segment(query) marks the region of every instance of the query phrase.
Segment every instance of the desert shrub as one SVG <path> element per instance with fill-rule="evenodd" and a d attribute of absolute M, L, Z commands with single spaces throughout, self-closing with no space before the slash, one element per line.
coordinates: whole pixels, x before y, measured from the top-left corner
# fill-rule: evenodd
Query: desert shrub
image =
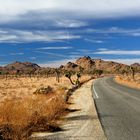
<path fill-rule="evenodd" d="M 54 93 L 54 89 L 52 87 L 48 86 L 48 87 L 45 88 L 45 87 L 40 88 L 35 91 L 34 94 L 47 94 Z"/>
<path fill-rule="evenodd" d="M 21 101 L 12 100 L 10 101 L 4 101 L 6 102 L 0 104 L 0 137 L 7 140 L 7 139 L 12 140 L 21 140 L 26 139 L 33 133 L 31 132 L 44 131 L 54 131 L 59 128 L 59 126 L 58 119 L 63 115 L 66 108 L 66 104 L 64 100 L 61 96 L 56 95 L 49 99 L 44 95 L 37 95 L 33 98 L 28 98 Z"/>

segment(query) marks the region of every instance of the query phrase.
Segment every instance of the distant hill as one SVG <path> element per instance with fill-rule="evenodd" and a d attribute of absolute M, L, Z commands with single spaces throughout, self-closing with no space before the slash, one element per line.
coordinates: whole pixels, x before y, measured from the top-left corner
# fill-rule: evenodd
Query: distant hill
<path fill-rule="evenodd" d="M 28 68 L 32 68 L 37 69 L 41 67 L 37 65 L 37 64 L 29 62 L 20 62 L 16 61 L 16 62 L 6 65 L 5 68 L 12 69 L 20 69 L 20 70 Z"/>
<path fill-rule="evenodd" d="M 140 67 L 140 63 L 135 63 L 130 66 L 134 67 Z"/>
<path fill-rule="evenodd" d="M 88 56 L 83 56 L 85 57 L 82 57 L 78 59 L 75 62 L 71 63 L 72 62 L 67 63 L 64 67 L 63 65 L 63 69 L 64 69 L 68 70 L 66 69 L 73 70 L 82 68 L 86 71 L 90 71 L 95 69 L 99 69 L 105 71 L 103 72 L 111 73 L 115 73 L 119 72 L 123 70 L 128 70 L 130 67 L 127 65 L 111 61 L 106 61 L 99 59 L 93 59 Z"/>
<path fill-rule="evenodd" d="M 72 71 L 77 72 L 82 71 L 86 73 L 92 71 L 96 69 L 101 70 L 102 70 L 107 73 L 118 73 L 124 70 L 126 71 L 130 69 L 130 66 L 126 65 L 124 64 L 119 63 L 111 61 L 105 61 L 101 59 L 93 59 L 88 56 L 85 56 L 78 59 L 74 62 L 69 62 L 65 65 L 63 65 L 58 68 L 61 73 L 64 73 L 64 71 Z M 47 74 L 45 75 L 51 74 L 55 74 L 56 72 L 56 68 L 52 68 L 46 67 L 48 68 L 41 67 L 38 65 L 34 63 L 28 62 L 20 62 L 16 61 L 16 62 L 9 64 L 3 67 L 0 67 L 0 73 L 3 74 L 9 73 L 10 74 L 31 74 L 29 73 L 36 74 Z M 135 63 L 131 65 L 131 68 L 132 67 L 136 68 L 134 69 L 140 72 L 140 65 L 139 63 Z"/>
<path fill-rule="evenodd" d="M 3 67 L 0 68 L 2 69 L 3 73 L 6 72 L 12 74 L 20 73 L 21 74 L 25 73 L 25 74 L 36 71 L 36 70 L 41 68 L 41 67 L 34 63 L 28 62 L 20 62 L 16 61 L 16 62 L 9 64 Z"/>

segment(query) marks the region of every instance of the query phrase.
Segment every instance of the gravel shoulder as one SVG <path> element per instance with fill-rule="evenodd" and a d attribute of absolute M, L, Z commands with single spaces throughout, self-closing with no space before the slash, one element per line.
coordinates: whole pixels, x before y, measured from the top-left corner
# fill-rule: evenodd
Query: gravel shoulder
<path fill-rule="evenodd" d="M 34 138 L 32 139 L 38 139 L 57 140 L 106 140 L 106 138 L 103 131 L 99 120 L 98 117 L 94 103 L 92 90 L 91 89 L 93 81 L 92 79 L 91 81 L 90 81 L 82 86 L 82 87 L 75 91 L 71 97 L 69 102 L 73 104 L 70 105 L 71 114 L 70 112 L 68 116 L 66 116 L 64 124 L 62 127 L 63 131 L 55 133 L 38 133 L 33 135 Z"/>

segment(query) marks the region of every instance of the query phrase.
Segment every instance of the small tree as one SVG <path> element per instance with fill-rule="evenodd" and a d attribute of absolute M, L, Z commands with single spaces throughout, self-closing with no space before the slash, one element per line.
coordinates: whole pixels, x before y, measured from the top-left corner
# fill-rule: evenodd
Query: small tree
<path fill-rule="evenodd" d="M 77 76 L 76 85 L 79 85 L 80 83 L 79 79 L 81 76 L 80 72 L 76 74 L 78 75 Z"/>
<path fill-rule="evenodd" d="M 103 70 L 97 69 L 96 71 L 95 69 L 95 74 L 99 77 L 103 74 Z"/>
<path fill-rule="evenodd" d="M 68 71 L 66 72 L 65 73 L 65 77 L 67 77 L 70 81 L 72 85 L 80 85 L 80 80 L 79 80 L 81 76 L 80 72 L 79 72 L 76 74 L 77 78 L 75 82 L 72 81 L 71 77 L 73 74 L 73 72 Z"/>
<path fill-rule="evenodd" d="M 132 75 L 133 81 L 135 78 L 135 69 L 134 68 L 130 66 L 130 70 Z"/>
<path fill-rule="evenodd" d="M 55 69 L 56 76 L 56 80 L 59 84 L 60 80 L 60 73 L 59 69 Z"/>
<path fill-rule="evenodd" d="M 72 85 L 75 85 L 71 78 L 72 74 L 72 72 L 68 71 L 66 72 L 65 73 L 65 77 L 67 77 L 70 81 Z"/>

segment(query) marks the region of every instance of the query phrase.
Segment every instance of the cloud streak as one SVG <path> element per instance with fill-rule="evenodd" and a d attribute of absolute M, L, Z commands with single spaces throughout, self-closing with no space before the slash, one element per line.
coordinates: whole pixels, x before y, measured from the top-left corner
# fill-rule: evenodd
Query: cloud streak
<path fill-rule="evenodd" d="M 19 53 L 10 53 L 10 55 L 23 55 L 25 54 L 21 52 Z"/>
<path fill-rule="evenodd" d="M 35 49 L 37 50 L 63 50 L 72 49 L 74 47 L 66 46 L 61 47 L 63 46 L 58 46 L 56 47 L 43 47 Z"/>
<path fill-rule="evenodd" d="M 85 0 L 87 1 L 79 0 L 58 0 L 60 1 L 54 0 L 26 0 L 22 1 L 16 0 L 4 0 L 6 1 L 0 0 L 1 5 L 0 10 L 0 15 L 3 20 L 4 20 L 4 16 L 6 20 L 10 20 L 16 18 L 14 17 L 18 18 L 18 16 L 25 14 L 29 12 L 34 11 L 38 12 L 43 10 L 47 12 L 45 13 L 51 13 L 51 15 L 58 13 L 59 13 L 59 16 L 62 15 L 62 17 L 70 15 L 74 15 L 72 14 L 75 13 L 74 16 L 84 18 L 82 17 L 102 18 L 112 17 L 116 17 L 133 16 L 140 15 L 140 0 L 132 1 L 134 0 L 97 0 Z M 8 9 L 8 13 L 7 11 Z M 63 12 L 63 16 L 62 14 Z"/>
<path fill-rule="evenodd" d="M 94 43 L 101 44 L 105 42 L 101 40 L 95 40 L 87 38 L 84 39 L 84 40 L 91 43 Z"/>
<path fill-rule="evenodd" d="M 129 28 L 130 29 L 125 28 L 113 27 L 108 27 L 110 28 L 96 29 L 86 29 L 86 32 L 89 33 L 105 34 L 116 34 L 128 36 L 132 36 L 136 37 L 140 36 L 140 28 L 133 29 Z"/>
<path fill-rule="evenodd" d="M 102 50 L 98 52 L 93 53 L 96 54 L 109 55 L 140 55 L 140 51 L 138 50 L 130 50 L 132 51 L 124 50 Z"/>
<path fill-rule="evenodd" d="M 77 60 L 75 59 L 63 59 L 61 60 L 54 61 L 50 61 L 43 63 L 39 64 L 40 66 L 45 67 L 54 67 L 52 68 L 57 67 L 61 67 L 59 66 L 64 65 L 69 62 L 74 62 Z"/>
<path fill-rule="evenodd" d="M 66 40 L 69 40 L 78 39 L 82 37 L 79 35 L 70 34 L 69 32 L 69 34 L 65 31 L 32 31 L 18 30 L 8 29 L 4 30 L 5 29 L 1 30 L 0 35 L 0 43 L 20 43 L 25 42 L 23 43 L 34 42 L 58 42 Z"/>
<path fill-rule="evenodd" d="M 130 64 L 139 63 L 140 62 L 140 58 L 129 59 L 127 58 L 125 59 L 104 59 L 107 61 L 112 61 L 116 62 L 130 65 Z"/>

